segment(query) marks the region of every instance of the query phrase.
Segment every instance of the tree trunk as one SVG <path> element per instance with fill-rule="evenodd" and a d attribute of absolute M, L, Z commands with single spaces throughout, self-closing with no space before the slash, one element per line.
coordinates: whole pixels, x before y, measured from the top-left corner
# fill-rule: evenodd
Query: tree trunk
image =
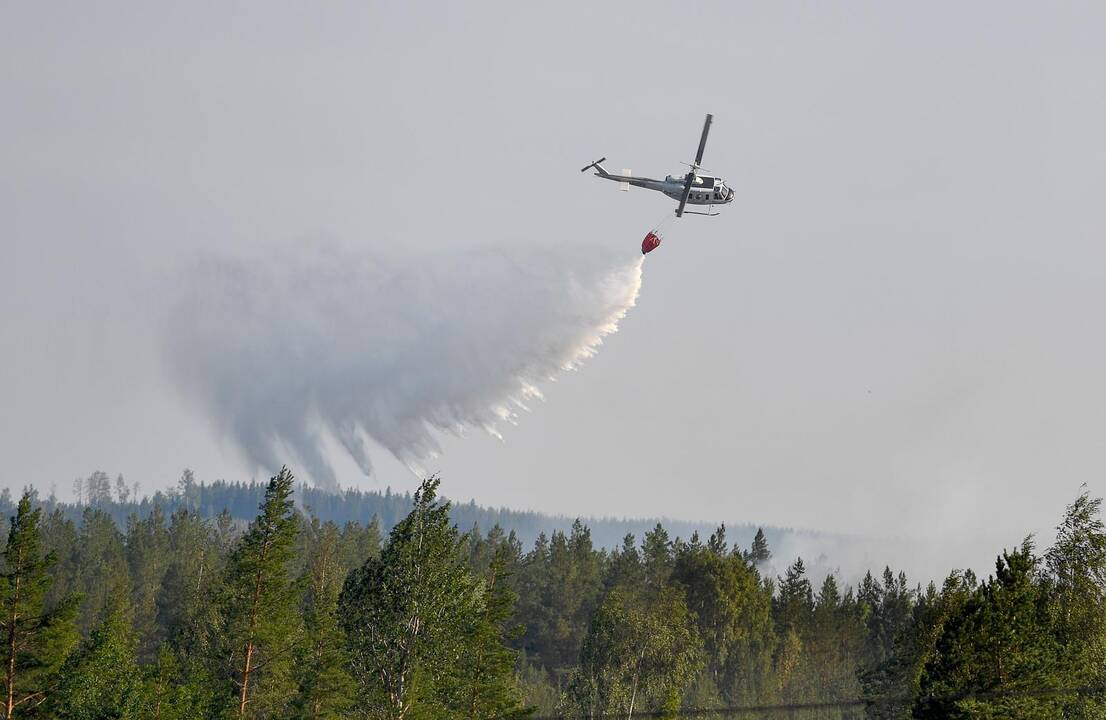
<path fill-rule="evenodd" d="M 245 710 L 248 699 L 248 689 L 250 674 L 252 669 L 251 663 L 254 646 L 251 640 L 246 646 L 239 702 L 239 709 L 238 713 L 239 717 L 245 717 Z"/>
<path fill-rule="evenodd" d="M 245 709 L 248 702 L 248 688 L 250 676 L 253 668 L 251 662 L 255 646 L 252 638 L 252 634 L 256 624 L 262 579 L 260 570 L 255 581 L 255 588 L 249 616 L 247 635 L 247 642 L 244 655 L 244 662 L 239 703 L 239 717 L 245 717 Z"/>
<path fill-rule="evenodd" d="M 251 661 L 255 646 L 253 639 L 253 632 L 256 626 L 259 609 L 260 597 L 264 576 L 264 564 L 268 554 L 269 544 L 267 541 L 261 548 L 257 574 L 255 578 L 255 586 L 251 603 L 247 631 L 247 640 L 242 677 L 238 717 L 245 717 L 245 709 L 248 702 L 248 688 L 250 676 L 252 669 Z"/>
<path fill-rule="evenodd" d="M 636 694 L 640 673 L 641 664 L 644 659 L 645 650 L 643 649 L 636 665 L 633 680 L 631 697 L 627 716 L 627 720 L 632 720 L 633 711 L 636 699 Z"/>
<path fill-rule="evenodd" d="M 6 712 L 5 716 L 6 720 L 12 720 L 14 712 L 14 687 L 16 648 L 16 642 L 15 623 L 13 619 L 8 632 L 8 660 L 6 670 Z"/>
<path fill-rule="evenodd" d="M 17 633 L 18 613 L 16 609 L 20 590 L 20 580 L 17 575 L 11 599 L 12 612 L 9 618 L 7 645 L 8 658 L 5 671 L 6 687 L 6 720 L 13 720 L 15 704 L 14 699 L 15 692 L 14 685 L 16 673 L 15 668 L 17 653 Z"/>

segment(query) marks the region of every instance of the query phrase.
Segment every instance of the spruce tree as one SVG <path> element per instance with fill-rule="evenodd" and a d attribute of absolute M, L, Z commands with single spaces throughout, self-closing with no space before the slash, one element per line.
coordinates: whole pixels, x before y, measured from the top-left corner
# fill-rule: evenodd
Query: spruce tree
<path fill-rule="evenodd" d="M 27 715 L 47 698 L 52 677 L 77 640 L 73 622 L 76 599 L 64 599 L 54 608 L 46 608 L 45 600 L 52 583 L 51 571 L 57 558 L 52 553 L 43 557 L 40 533 L 41 509 L 32 509 L 30 494 L 25 493 L 19 503 L 16 514 L 12 519 L 4 553 L 3 570 L 0 574 L 0 634 L 4 644 L 4 716 L 6 720 Z"/>
<path fill-rule="evenodd" d="M 586 627 L 577 621 L 584 615 L 581 595 L 574 586 L 576 571 L 567 536 L 562 531 L 556 530 L 551 535 L 549 547 L 549 560 L 543 596 L 544 606 L 543 611 L 547 618 L 547 631 L 543 656 L 552 668 L 567 670 L 577 657 Z"/>
<path fill-rule="evenodd" d="M 805 573 L 805 566 L 800 556 L 787 570 L 784 577 L 778 578 L 778 595 L 775 605 L 776 622 L 782 633 L 790 629 L 801 635 L 808 627 L 814 605 L 813 588 Z"/>
<path fill-rule="evenodd" d="M 726 539 L 726 532 L 725 525 L 722 523 L 710 537 L 707 544 L 708 550 L 715 554 L 720 555 L 726 554 L 728 547 Z"/>
<path fill-rule="evenodd" d="M 515 584 L 519 592 L 519 598 L 516 616 L 518 621 L 525 629 L 518 643 L 530 661 L 537 665 L 547 667 L 551 665 L 547 652 L 548 646 L 547 639 L 552 631 L 550 614 L 547 610 L 549 595 L 550 576 L 549 572 L 550 558 L 550 548 L 547 536 L 543 533 L 539 533 L 531 550 L 522 558 Z"/>
<path fill-rule="evenodd" d="M 911 628 L 897 639 L 893 656 L 876 666 L 870 668 L 863 659 L 858 664 L 858 675 L 863 688 L 863 695 L 868 703 L 867 717 L 873 720 L 900 720 L 909 715 L 913 699 L 919 697 L 923 669 L 935 656 L 937 643 L 943 634 L 945 625 L 951 619 L 958 617 L 965 605 L 974 595 L 977 583 L 973 573 L 955 571 L 946 578 L 940 592 L 932 582 L 924 593 L 920 593 L 912 612 Z M 857 621 L 863 619 L 864 606 L 857 599 Z"/>
<path fill-rule="evenodd" d="M 286 467 L 268 482 L 258 515 L 231 554 L 226 572 L 224 608 L 225 634 L 236 692 L 236 717 L 270 717 L 281 714 L 285 703 L 292 695 L 287 678 L 293 642 L 298 634 L 296 607 L 298 594 L 288 575 L 299 524 L 292 503 L 293 477 Z"/>
<path fill-rule="evenodd" d="M 624 536 L 622 548 L 613 553 L 608 564 L 605 580 L 605 585 L 608 590 L 614 587 L 639 588 L 643 585 L 644 577 L 640 554 L 636 546 L 636 541 L 634 535 L 629 533 Z"/>
<path fill-rule="evenodd" d="M 654 529 L 645 534 L 642 549 L 642 554 L 646 586 L 652 593 L 657 593 L 666 586 L 672 569 L 673 561 L 673 544 L 666 530 L 658 523 Z"/>
<path fill-rule="evenodd" d="M 1027 539 L 1018 550 L 1004 553 L 996 560 L 996 573 L 976 589 L 972 596 L 945 624 L 923 673 L 913 714 L 919 718 L 1019 718 L 1046 720 L 1063 716 L 1064 698 L 1035 692 L 1067 687 L 1060 659 L 1062 652 L 1054 632 L 1053 609 L 1050 605 L 1050 589 L 1039 575 L 1039 559 L 1034 555 L 1031 541 Z"/>
<path fill-rule="evenodd" d="M 745 555 L 746 559 L 755 567 L 759 567 L 764 564 L 771 558 L 771 554 L 766 537 L 762 528 L 758 528 L 756 533 L 750 550 Z"/>
<path fill-rule="evenodd" d="M 577 630 L 570 635 L 568 639 L 573 659 L 577 656 L 585 635 L 588 621 L 591 615 L 600 603 L 603 586 L 601 560 L 593 545 L 590 529 L 578 519 L 574 521 L 568 540 L 571 563 L 571 577 L 566 589 L 576 598 L 569 621 Z"/>
<path fill-rule="evenodd" d="M 463 628 L 463 640 L 458 657 L 446 679 L 445 698 L 451 717 L 479 720 L 519 718 L 532 714 L 532 709 L 523 707 L 513 673 L 518 653 L 507 647 L 507 642 L 517 637 L 520 628 L 510 624 L 517 596 L 509 587 L 510 576 L 507 567 L 509 548 L 501 545 L 496 551 L 482 580 L 483 609 L 472 616 L 467 627 Z"/>

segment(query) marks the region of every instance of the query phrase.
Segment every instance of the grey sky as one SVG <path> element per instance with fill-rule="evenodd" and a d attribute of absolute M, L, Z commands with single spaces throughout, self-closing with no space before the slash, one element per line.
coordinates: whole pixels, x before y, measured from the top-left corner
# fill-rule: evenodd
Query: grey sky
<path fill-rule="evenodd" d="M 0 363 L 0 446 L 9 485 L 59 486 L 98 467 L 153 487 L 171 484 L 187 464 L 203 479 L 248 475 L 240 456 L 167 381 L 157 341 L 158 296 L 178 270 L 209 251 L 251 257 L 317 237 L 370 252 L 460 250 L 476 242 L 526 247 L 565 242 L 633 248 L 671 203 L 647 191 L 624 194 L 577 171 L 592 158 L 654 176 L 677 171 L 693 152 L 704 112 L 717 116 L 704 164 L 726 177 L 738 196 L 720 218 L 685 221 L 646 262 L 642 298 L 594 360 L 545 390 L 546 398 L 499 442 L 479 435 L 444 439 L 445 454 L 435 462 L 451 496 L 570 514 L 671 515 L 933 538 L 961 549 L 944 564 L 984 564 L 998 547 L 1051 527 L 1083 481 L 1103 494 L 1106 342 L 1099 328 L 1105 299 L 1106 55 L 1102 4 L 944 3 L 752 4 L 702 1 L 693 3 L 364 3 L 303 7 L 274 4 L 7 4 L 0 11 Z M 410 487 L 416 480 L 392 460 L 377 456 L 378 477 L 362 481 L 349 463 L 340 479 L 346 485 Z"/>

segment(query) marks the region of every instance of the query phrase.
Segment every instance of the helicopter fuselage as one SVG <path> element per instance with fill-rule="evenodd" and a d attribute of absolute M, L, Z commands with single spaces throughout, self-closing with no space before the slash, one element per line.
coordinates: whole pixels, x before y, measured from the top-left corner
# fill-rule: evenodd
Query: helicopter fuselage
<path fill-rule="evenodd" d="M 696 175 L 688 197 L 687 205 L 722 205 L 734 201 L 734 190 L 726 185 L 725 181 L 719 177 L 703 175 Z M 669 175 L 663 180 L 641 177 L 614 174 L 598 168 L 595 176 L 624 184 L 660 192 L 677 201 L 682 198 L 687 175 L 677 176 Z"/>
<path fill-rule="evenodd" d="M 727 204 L 734 200 L 734 190 L 726 185 L 722 178 L 712 176 L 696 175 L 686 204 L 703 205 L 710 205 Z M 664 188 L 660 191 L 677 201 L 681 199 L 687 175 L 676 177 L 668 175 L 663 182 Z"/>

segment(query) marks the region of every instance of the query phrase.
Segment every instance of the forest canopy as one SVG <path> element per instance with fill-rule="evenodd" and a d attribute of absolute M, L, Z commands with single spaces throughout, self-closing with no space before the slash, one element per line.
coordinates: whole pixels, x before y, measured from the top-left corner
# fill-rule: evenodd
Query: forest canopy
<path fill-rule="evenodd" d="M 460 525 L 433 477 L 402 499 L 405 509 L 388 518 L 322 520 L 309 505 L 293 503 L 294 476 L 284 469 L 256 493 L 247 523 L 234 493 L 200 492 L 187 474 L 176 492 L 138 501 L 135 489 L 102 475 L 82 484 L 79 504 L 64 505 L 29 490 L 9 506 L 0 571 L 0 627 L 4 640 L 4 718 L 347 718 L 678 717 L 682 712 L 761 707 L 817 708 L 818 718 L 1102 717 L 1106 651 L 1106 540 L 1098 500 L 1082 492 L 1068 508 L 1048 549 L 1026 537 L 998 555 L 992 575 L 952 569 L 941 584 L 920 585 L 888 567 L 868 573 L 853 586 L 832 573 L 814 578 L 800 557 L 779 574 L 769 572 L 773 544 L 762 530 L 745 547 L 731 541 L 723 525 L 707 535 L 674 536 L 662 523 L 610 550 L 597 545 L 582 521 L 522 543 L 515 528 Z"/>

